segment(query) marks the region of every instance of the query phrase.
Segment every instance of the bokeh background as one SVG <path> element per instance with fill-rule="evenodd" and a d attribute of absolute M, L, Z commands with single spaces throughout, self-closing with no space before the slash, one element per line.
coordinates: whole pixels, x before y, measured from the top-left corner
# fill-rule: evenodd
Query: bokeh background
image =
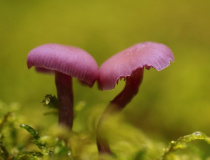
<path fill-rule="evenodd" d="M 114 54 L 136 43 L 147 41 L 153 41 L 163 43 L 169 46 L 173 51 L 176 61 L 163 71 L 159 72 L 152 69 L 144 72 L 144 79 L 138 94 L 122 113 L 130 124 L 137 127 L 145 133 L 149 134 L 160 135 L 168 139 L 172 139 L 198 130 L 210 135 L 210 100 L 209 95 L 210 87 L 209 83 L 210 79 L 210 11 L 210 0 L 155 0 L 103 0 L 99 1 L 95 0 L 59 0 L 48 0 L 44 1 L 40 0 L 22 0 L 18 1 L 12 0 L 0 0 L 0 100 L 9 104 L 15 102 L 19 103 L 22 108 L 21 113 L 26 117 L 29 122 L 37 123 L 55 120 L 51 117 L 42 117 L 43 107 L 40 102 L 47 93 L 56 94 L 53 75 L 37 74 L 33 69 L 28 70 L 26 64 L 26 58 L 29 51 L 39 45 L 47 43 L 57 43 L 71 45 L 79 47 L 89 52 L 96 60 L 99 66 L 107 59 Z M 75 105 L 85 102 L 85 107 L 90 108 L 96 106 L 103 108 L 122 90 L 125 82 L 121 82 L 114 90 L 108 91 L 99 91 L 96 83 L 92 89 L 81 85 L 77 80 L 73 81 L 75 101 Z"/>

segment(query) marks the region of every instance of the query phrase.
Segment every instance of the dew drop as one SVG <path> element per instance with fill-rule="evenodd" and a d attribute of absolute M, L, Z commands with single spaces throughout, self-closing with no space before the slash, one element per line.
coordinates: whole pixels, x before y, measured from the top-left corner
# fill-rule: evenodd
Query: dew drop
<path fill-rule="evenodd" d="M 68 152 L 68 156 L 71 156 L 71 152 Z"/>
<path fill-rule="evenodd" d="M 25 127 L 26 125 L 25 124 L 21 124 L 20 127 Z"/>
<path fill-rule="evenodd" d="M 201 134 L 201 132 L 197 131 L 198 132 L 194 132 L 193 135 L 200 136 Z"/>

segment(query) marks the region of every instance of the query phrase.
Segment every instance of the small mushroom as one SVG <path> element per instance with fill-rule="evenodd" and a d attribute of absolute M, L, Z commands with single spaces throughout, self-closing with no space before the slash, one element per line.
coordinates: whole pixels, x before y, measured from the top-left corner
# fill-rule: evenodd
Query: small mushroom
<path fill-rule="evenodd" d="M 34 65 L 38 72 L 47 73 L 55 73 L 55 82 L 57 90 L 58 101 L 59 105 L 59 124 L 63 125 L 71 129 L 73 125 L 73 98 L 72 81 L 72 77 L 76 78 L 84 84 L 88 85 L 88 86 L 92 87 L 96 80 L 98 76 L 98 68 L 97 64 L 91 55 L 90 55 L 85 51 L 81 49 L 76 47 L 57 44 L 45 44 L 35 48 L 29 52 L 27 59 L 27 65 L 29 69 Z"/>
<path fill-rule="evenodd" d="M 174 57 L 172 51 L 165 45 L 153 42 L 144 42 L 132 46 L 129 48 L 124 50 L 113 56 L 106 61 L 100 66 L 99 71 L 98 84 L 100 90 L 107 90 L 115 88 L 116 83 L 122 78 L 127 82 L 122 92 L 114 98 L 107 107 L 100 118 L 98 123 L 96 136 L 97 138 L 97 143 L 98 149 L 100 153 L 107 153 L 112 154 L 108 144 L 106 140 L 100 136 L 99 132 L 101 125 L 105 118 L 111 114 L 119 112 L 127 105 L 138 92 L 139 87 L 142 81 L 144 68 L 149 69 L 152 67 L 159 71 L 170 65 L 170 61 L 174 62 Z"/>

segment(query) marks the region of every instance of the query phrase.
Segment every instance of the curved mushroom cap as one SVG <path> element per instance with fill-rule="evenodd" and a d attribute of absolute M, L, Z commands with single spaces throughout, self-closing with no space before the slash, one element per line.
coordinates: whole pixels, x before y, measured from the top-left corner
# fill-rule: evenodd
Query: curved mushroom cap
<path fill-rule="evenodd" d="M 28 68 L 35 66 L 37 71 L 42 72 L 53 72 L 57 71 L 76 78 L 88 85 L 91 86 L 93 85 L 98 76 L 98 70 L 97 72 L 98 67 L 96 62 L 91 55 L 90 55 L 85 51 L 81 49 L 76 47 L 68 46 L 57 44 L 46 44 L 37 47 L 30 51 L 27 58 L 27 64 Z"/>
<path fill-rule="evenodd" d="M 169 66 L 170 62 L 170 61 L 174 62 L 174 57 L 172 51 L 166 46 L 165 45 L 153 42 L 144 42 L 131 46 L 131 47 L 116 54 L 103 63 L 99 69 L 99 75 L 98 79 L 99 89 L 104 90 L 112 89 L 116 86 L 115 85 L 119 79 L 127 77 L 131 75 L 133 71 L 140 68 L 144 68 L 144 67 L 148 69 L 152 67 L 159 71 Z"/>

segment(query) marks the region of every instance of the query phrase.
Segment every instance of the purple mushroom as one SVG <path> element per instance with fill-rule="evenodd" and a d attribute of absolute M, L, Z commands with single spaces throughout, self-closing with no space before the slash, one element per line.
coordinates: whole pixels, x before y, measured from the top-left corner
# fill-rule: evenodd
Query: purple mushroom
<path fill-rule="evenodd" d="M 45 44 L 35 48 L 29 52 L 27 59 L 27 65 L 30 69 L 33 65 L 38 72 L 49 73 L 55 73 L 55 82 L 57 90 L 58 101 L 59 105 L 59 124 L 63 125 L 71 129 L 73 125 L 73 98 L 72 81 L 72 77 L 76 78 L 84 84 L 88 85 L 88 86 L 92 87 L 96 80 L 98 76 L 98 68 L 97 64 L 91 55 L 90 55 L 85 51 L 81 49 L 76 47 L 57 44 Z"/>
<path fill-rule="evenodd" d="M 102 121 L 109 115 L 121 111 L 132 99 L 138 92 L 138 90 L 143 78 L 143 72 L 144 68 L 149 69 L 152 67 L 159 71 L 170 65 L 170 61 L 174 62 L 174 57 L 172 51 L 165 45 L 153 42 L 145 42 L 134 45 L 129 48 L 124 50 L 113 56 L 103 63 L 99 69 L 99 74 L 98 81 L 99 89 L 103 90 L 107 90 L 115 88 L 115 84 L 122 78 L 127 82 L 122 92 L 113 99 L 107 107 L 102 115 L 99 120 L 97 130 L 97 144 L 99 152 L 104 153 L 112 153 L 106 140 L 106 139 L 102 138 L 99 133 Z"/>

